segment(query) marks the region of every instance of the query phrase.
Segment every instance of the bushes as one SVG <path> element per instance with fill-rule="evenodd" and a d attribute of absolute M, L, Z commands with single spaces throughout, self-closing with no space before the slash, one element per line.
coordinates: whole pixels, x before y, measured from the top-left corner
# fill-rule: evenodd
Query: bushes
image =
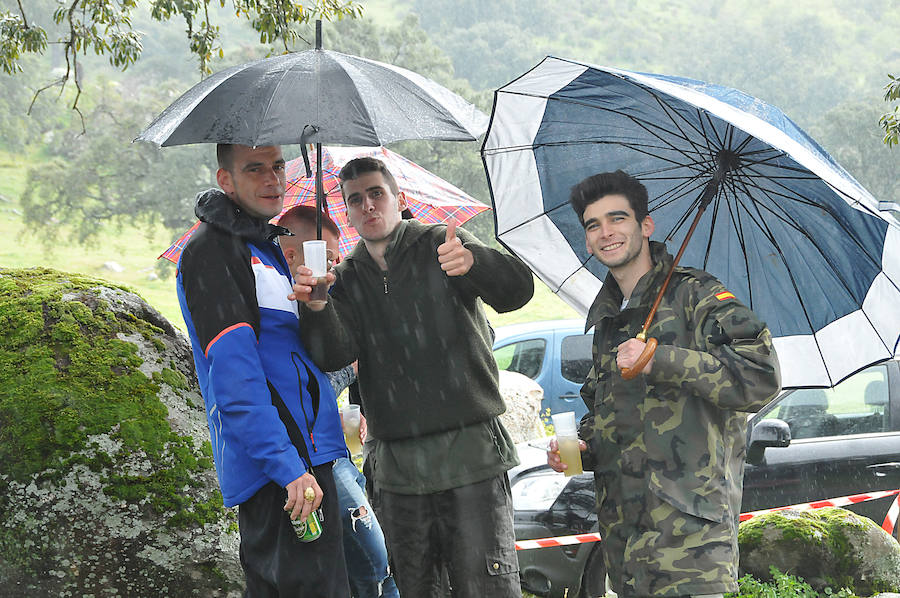
<path fill-rule="evenodd" d="M 846 587 L 835 592 L 831 588 L 827 588 L 820 594 L 801 578 L 781 572 L 773 565 L 770 569 L 773 578 L 772 582 L 762 582 L 747 574 L 739 580 L 739 592 L 726 594 L 726 598 L 819 598 L 823 596 L 829 598 L 859 598 Z"/>

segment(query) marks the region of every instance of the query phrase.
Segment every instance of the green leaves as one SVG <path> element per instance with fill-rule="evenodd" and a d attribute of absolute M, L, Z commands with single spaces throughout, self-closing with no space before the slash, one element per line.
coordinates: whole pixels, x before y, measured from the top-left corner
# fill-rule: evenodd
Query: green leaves
<path fill-rule="evenodd" d="M 893 112 L 886 113 L 881 116 L 879 123 L 885 133 L 883 140 L 884 144 L 890 147 L 900 144 L 900 106 L 895 106 Z M 884 100 L 887 102 L 895 101 L 900 99 L 900 79 L 888 74 L 891 81 L 884 87 L 885 91 Z"/>
<path fill-rule="evenodd" d="M 91 51 L 95 54 L 108 57 L 110 64 L 123 70 L 139 61 L 143 48 L 140 32 L 133 30 L 132 13 L 141 0 L 58 0 L 51 19 L 60 29 L 60 35 L 52 42 L 63 45 L 67 69 L 56 84 L 64 85 L 74 73 L 79 93 L 71 106 L 76 110 L 81 89 L 78 77 L 78 55 Z M 291 0 L 232 0 L 235 16 L 247 20 L 259 34 L 261 43 L 270 44 L 281 42 L 285 52 L 290 51 L 299 39 L 297 27 L 315 18 L 333 19 L 361 15 L 362 8 L 350 0 L 317 0 L 305 4 Z M 159 22 L 180 16 L 184 21 L 189 52 L 197 58 L 199 71 L 203 77 L 211 73 L 210 63 L 214 55 L 223 58 L 219 26 L 210 22 L 209 5 L 226 6 L 226 0 L 143 0 L 149 7 L 151 17 Z M 0 69 L 7 74 L 21 73 L 23 69 L 20 59 L 23 54 L 43 54 L 49 42 L 47 31 L 40 26 L 30 25 L 20 2 L 21 14 L 0 11 Z"/>
<path fill-rule="evenodd" d="M 2 12 L 0 16 L 0 67 L 6 74 L 14 74 L 23 70 L 18 61 L 22 52 L 31 53 L 39 53 L 45 51 L 47 44 L 47 35 L 45 30 L 39 27 L 27 25 L 22 17 L 8 12 Z"/>

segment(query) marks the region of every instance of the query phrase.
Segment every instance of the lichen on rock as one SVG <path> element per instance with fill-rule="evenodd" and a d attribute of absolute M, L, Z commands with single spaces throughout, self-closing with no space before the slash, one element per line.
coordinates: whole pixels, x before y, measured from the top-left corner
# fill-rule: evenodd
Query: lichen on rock
<path fill-rule="evenodd" d="M 759 579 L 770 580 L 769 566 L 775 565 L 780 571 L 803 578 L 815 590 L 850 588 L 857 595 L 868 596 L 878 592 L 900 592 L 900 545 L 873 521 L 842 508 L 826 507 L 810 511 L 783 510 L 758 516 L 741 523 L 739 530 L 740 566 L 742 574 L 748 573 Z"/>
<path fill-rule="evenodd" d="M 199 394 L 188 339 L 128 288 L 97 279 L 45 269 L 0 269 L 0 464 L 0 596 L 40 595 L 205 596 L 239 595 L 242 578 L 237 557 L 236 515 L 223 507 L 212 462 L 202 398 Z"/>

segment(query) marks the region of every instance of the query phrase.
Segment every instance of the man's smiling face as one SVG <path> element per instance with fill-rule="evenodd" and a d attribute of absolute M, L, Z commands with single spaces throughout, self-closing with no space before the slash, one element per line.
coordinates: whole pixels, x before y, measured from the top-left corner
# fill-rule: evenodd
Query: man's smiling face
<path fill-rule="evenodd" d="M 612 271 L 627 269 L 645 251 L 649 252 L 649 238 L 653 231 L 653 221 L 648 215 L 639 224 L 626 196 L 619 194 L 605 195 L 584 208 L 583 220 L 585 229 L 587 250 Z"/>

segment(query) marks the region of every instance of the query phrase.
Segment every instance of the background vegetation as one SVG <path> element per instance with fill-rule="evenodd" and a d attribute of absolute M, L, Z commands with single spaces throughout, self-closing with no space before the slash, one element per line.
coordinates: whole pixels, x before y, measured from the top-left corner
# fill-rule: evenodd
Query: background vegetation
<path fill-rule="evenodd" d="M 363 16 L 324 23 L 324 47 L 393 63 L 419 72 L 449 86 L 489 113 L 493 90 L 528 70 L 548 54 L 617 67 L 691 77 L 741 89 L 779 107 L 808 132 L 880 200 L 900 202 L 900 187 L 896 183 L 899 150 L 885 146 L 879 118 L 893 108 L 889 74 L 900 72 L 900 53 L 891 16 L 899 13 L 900 0 L 799 0 L 788 4 L 774 0 L 647 0 L 638 4 L 624 0 L 573 0 L 542 5 L 522 0 L 362 0 L 354 9 L 343 3 L 326 3 L 334 14 Z M 0 266 L 44 265 L 101 276 L 132 285 L 177 325 L 181 322 L 174 296 L 173 269 L 155 259 L 193 220 L 192 206 L 195 193 L 214 184 L 213 151 L 208 145 L 158 149 L 130 141 L 174 98 L 200 79 L 201 67 L 213 71 L 285 50 L 285 42 L 274 35 L 278 27 L 235 15 L 235 7 L 247 2 L 210 2 L 208 16 L 197 14 L 190 31 L 183 19 L 155 20 L 149 5 L 197 6 L 201 4 L 121 0 L 105 4 L 122 7 L 134 4 L 129 23 L 143 49 L 125 71 L 90 51 L 78 56 L 79 115 L 71 109 L 78 93 L 75 85 L 49 87 L 35 98 L 35 92 L 62 77 L 68 65 L 64 45 L 49 43 L 42 54 L 24 53 L 17 59 L 22 72 L 0 75 Z M 402 142 L 393 148 L 489 204 L 490 199 L 476 143 Z M 513 321 L 575 316 L 539 283 L 536 299 L 524 310 L 492 319 L 497 325 Z M 50 42 L 67 32 L 52 20 L 53 1 L 27 2 L 28 17 L 46 29 Z M 290 23 L 290 50 L 308 49 L 314 36 L 309 22 Z M 489 211 L 466 225 L 483 240 L 493 241 L 493 222 Z M 200 60 L 194 36 L 215 26 L 218 34 L 206 59 Z M 17 13 L 17 0 L 0 0 L 0 13 Z M 126 269 L 121 273 L 101 269 L 110 260 Z M 298 147 L 289 147 L 288 158 L 299 155 Z"/>

